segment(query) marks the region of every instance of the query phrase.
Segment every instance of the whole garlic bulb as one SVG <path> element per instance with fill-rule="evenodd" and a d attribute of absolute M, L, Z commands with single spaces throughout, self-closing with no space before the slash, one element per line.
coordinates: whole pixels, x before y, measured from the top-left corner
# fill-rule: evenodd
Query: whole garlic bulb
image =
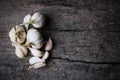
<path fill-rule="evenodd" d="M 45 17 L 41 14 L 38 12 L 36 12 L 36 14 L 35 12 L 31 18 L 32 22 L 33 21 L 32 25 L 36 28 L 40 28 L 43 27 L 45 21 Z"/>
<path fill-rule="evenodd" d="M 20 45 L 16 45 L 15 48 L 15 52 L 17 57 L 22 58 L 24 58 L 27 54 L 28 51 L 26 47 Z"/>
<path fill-rule="evenodd" d="M 28 29 L 27 36 L 27 42 L 32 43 L 31 47 L 32 45 L 32 48 L 38 49 L 41 48 L 43 40 L 43 38 L 41 34 L 35 29 L 30 29 L 29 31 Z"/>
<path fill-rule="evenodd" d="M 20 44 L 24 42 L 26 37 L 26 33 L 24 28 L 22 26 L 18 25 L 17 25 L 11 29 L 9 33 L 10 40 L 14 43 L 16 44 Z"/>
<path fill-rule="evenodd" d="M 24 17 L 23 24 L 28 27 L 30 23 L 31 24 L 36 28 L 40 28 L 43 27 L 45 21 L 45 17 L 41 14 L 38 12 L 34 13 L 32 16 L 29 14 Z"/>

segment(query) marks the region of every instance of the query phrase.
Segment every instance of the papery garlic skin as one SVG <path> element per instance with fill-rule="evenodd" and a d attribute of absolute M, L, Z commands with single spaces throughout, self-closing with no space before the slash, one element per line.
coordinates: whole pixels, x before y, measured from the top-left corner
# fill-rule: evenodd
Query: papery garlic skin
<path fill-rule="evenodd" d="M 50 51 L 53 47 L 53 43 L 50 37 L 46 45 L 45 49 L 46 51 Z"/>
<path fill-rule="evenodd" d="M 26 38 L 26 34 L 25 30 L 22 26 L 18 25 L 17 25 L 11 29 L 9 33 L 10 40 L 14 43 L 16 44 L 20 44 L 24 42 Z"/>
<path fill-rule="evenodd" d="M 15 48 L 15 52 L 17 57 L 22 58 L 24 58 L 27 54 L 28 51 L 26 47 L 20 45 L 16 45 Z"/>
<path fill-rule="evenodd" d="M 33 56 L 38 57 L 42 57 L 43 56 L 43 52 L 33 48 L 29 48 L 29 49 L 31 52 Z"/>
<path fill-rule="evenodd" d="M 32 46 L 31 44 L 32 48 L 38 49 L 41 48 L 43 40 L 43 38 L 41 34 L 35 29 L 30 29 L 29 31 L 28 29 L 27 36 L 27 42 L 29 42 L 33 44 Z"/>
<path fill-rule="evenodd" d="M 36 28 L 40 28 L 43 27 L 45 21 L 45 17 L 41 14 L 38 12 L 37 12 L 33 14 L 31 18 L 31 21 L 33 21 L 32 25 Z"/>

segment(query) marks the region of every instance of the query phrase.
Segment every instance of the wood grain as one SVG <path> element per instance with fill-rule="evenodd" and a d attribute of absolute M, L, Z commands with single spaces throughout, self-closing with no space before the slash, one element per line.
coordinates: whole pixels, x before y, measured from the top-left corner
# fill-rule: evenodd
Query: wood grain
<path fill-rule="evenodd" d="M 119 10 L 120 5 L 118 4 L 120 4 L 119 0 L 63 0 L 25 0 L 1 0 L 0 3 L 0 80 L 69 80 L 120 80 L 120 68 L 119 70 L 120 64 L 120 29 L 120 8 Z M 10 38 L 9 40 L 8 33 L 9 31 L 14 25 L 22 23 L 24 16 L 29 13 L 32 14 L 37 11 L 39 11 L 46 16 L 46 22 L 45 26 L 41 29 L 38 30 L 42 33 L 46 41 L 49 36 L 53 39 L 54 43 L 54 48 L 51 52 L 51 55 L 47 62 L 49 62 L 48 63 L 47 67 L 39 69 L 33 70 L 28 71 L 27 69 L 29 64 L 28 65 L 28 61 L 30 57 L 26 57 L 25 59 L 20 59 L 15 56 L 14 49 L 11 45 Z"/>

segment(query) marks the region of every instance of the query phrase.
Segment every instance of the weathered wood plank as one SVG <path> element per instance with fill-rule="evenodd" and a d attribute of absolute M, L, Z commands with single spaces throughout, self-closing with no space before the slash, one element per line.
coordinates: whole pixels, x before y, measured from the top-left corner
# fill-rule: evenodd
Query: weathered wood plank
<path fill-rule="evenodd" d="M 120 1 L 118 0 L 83 0 L 48 0 L 50 1 L 44 0 L 0 0 L 0 80 L 69 80 L 120 80 L 120 68 L 119 70 L 120 64 L 120 42 L 120 26 L 119 28 L 120 22 Z M 47 67 L 36 70 L 31 70 L 29 71 L 27 70 L 28 66 L 28 59 L 31 57 L 28 57 L 24 59 L 20 59 L 15 56 L 14 49 L 11 45 L 11 43 L 8 36 L 8 33 L 12 26 L 19 24 L 22 22 L 24 16 L 29 13 L 33 13 L 37 11 L 39 11 L 45 15 L 47 19 L 46 20 L 46 25 L 41 29 L 39 30 L 42 32 L 43 36 L 51 37 L 54 41 L 54 48 L 51 52 L 51 55 L 48 61 L 48 65 Z"/>
<path fill-rule="evenodd" d="M 74 32 L 68 31 L 69 32 L 62 31 L 64 32 L 58 31 L 42 31 L 43 35 L 51 36 L 53 38 L 54 42 L 54 48 L 51 54 L 54 57 L 59 57 L 71 59 L 76 60 L 88 61 L 97 62 L 119 62 L 120 60 L 120 53 L 119 55 L 120 49 L 119 45 L 120 46 L 119 42 L 120 38 L 119 39 L 120 34 L 118 33 L 110 32 L 106 32 L 106 34 L 102 33 L 104 35 L 98 34 L 97 35 L 95 31 L 90 31 Z M 1 46 L 2 44 L 1 52 L 8 52 L 9 54 L 14 53 L 13 46 L 12 48 L 11 43 L 9 39 L 8 34 L 0 33 L 4 35 L 1 37 L 0 42 L 5 41 L 2 43 L 0 43 Z M 6 49 L 5 50 L 2 48 L 6 47 Z"/>
<path fill-rule="evenodd" d="M 119 65 L 114 65 L 110 64 L 112 65 L 102 64 L 97 65 L 95 64 L 87 64 L 76 62 L 76 63 L 64 61 L 65 60 L 59 60 L 55 59 L 51 60 L 51 61 L 47 67 L 39 69 L 32 69 L 28 71 L 27 69 L 28 65 L 27 67 L 28 64 L 23 63 L 26 61 L 11 58 L 7 58 L 13 63 L 9 63 L 7 60 L 3 62 L 4 64 L 5 65 L 0 65 L 0 75 L 3 75 L 0 78 L 2 80 L 22 80 L 20 79 L 25 80 L 49 80 L 47 79 L 52 80 L 56 80 L 54 79 L 61 80 L 67 80 L 65 79 L 74 80 L 90 80 L 88 79 L 93 80 L 118 80 L 120 79 L 119 77 L 120 71 L 119 67 L 120 67 Z M 3 66 L 6 65 L 8 66 Z"/>

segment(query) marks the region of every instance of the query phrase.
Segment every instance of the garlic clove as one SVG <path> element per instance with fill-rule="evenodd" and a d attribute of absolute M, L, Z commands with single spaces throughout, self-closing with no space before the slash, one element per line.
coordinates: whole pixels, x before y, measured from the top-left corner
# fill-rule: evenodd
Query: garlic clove
<path fill-rule="evenodd" d="M 15 27 L 14 27 L 10 30 L 9 35 L 10 39 L 12 42 L 16 42 L 16 37 L 15 36 L 16 30 L 15 32 Z"/>
<path fill-rule="evenodd" d="M 31 59 L 30 57 L 29 63 L 32 65 L 39 62 L 44 62 L 44 61 L 37 57 L 32 57 Z"/>
<path fill-rule="evenodd" d="M 52 49 L 53 45 L 51 38 L 49 38 L 49 40 L 46 45 L 45 49 L 46 51 L 50 51 Z"/>
<path fill-rule="evenodd" d="M 22 58 L 26 57 L 25 56 L 19 49 L 16 49 L 15 52 L 17 57 Z"/>
<path fill-rule="evenodd" d="M 14 36 L 15 36 L 15 31 L 16 33 L 15 28 L 14 26 L 10 31 L 9 33 L 9 37 Z"/>
<path fill-rule="evenodd" d="M 38 12 L 37 12 L 33 14 L 31 18 L 32 22 L 33 21 L 32 25 L 36 28 L 40 28 L 43 27 L 45 21 L 45 17 L 41 14 Z"/>
<path fill-rule="evenodd" d="M 47 51 L 46 51 L 43 56 L 42 59 L 43 60 L 47 60 L 49 56 L 49 52 Z"/>
<path fill-rule="evenodd" d="M 20 58 L 24 58 L 27 54 L 28 51 L 26 47 L 18 45 L 15 46 L 16 49 L 15 50 L 16 56 Z"/>
<path fill-rule="evenodd" d="M 31 52 L 33 56 L 38 57 L 42 57 L 43 53 L 43 52 L 33 48 L 29 48 L 29 49 Z"/>
<path fill-rule="evenodd" d="M 37 63 L 33 65 L 35 67 L 33 68 L 38 68 L 46 66 L 46 64 L 44 63 Z"/>
<path fill-rule="evenodd" d="M 46 66 L 46 65 L 45 61 L 37 57 L 32 57 L 31 59 L 30 57 L 29 64 L 30 62 L 31 66 L 29 66 L 28 70 L 32 68 L 39 68 L 45 66 Z"/>
<path fill-rule="evenodd" d="M 31 44 L 32 48 L 36 49 L 40 49 L 43 45 L 43 43 L 38 42 L 34 42 L 32 46 Z"/>
<path fill-rule="evenodd" d="M 20 44 L 24 42 L 25 40 L 26 39 L 21 37 L 21 39 L 19 36 L 16 40 L 17 43 Z"/>
<path fill-rule="evenodd" d="M 28 70 L 32 68 L 37 69 L 35 68 L 40 68 L 46 66 L 46 63 L 36 63 L 33 65 L 29 66 Z"/>
<path fill-rule="evenodd" d="M 22 26 L 23 24 L 28 32 L 29 26 L 32 22 L 31 19 L 31 15 L 29 14 L 25 16 L 23 20 L 23 23 Z"/>
<path fill-rule="evenodd" d="M 29 14 L 25 16 L 23 20 L 23 23 L 26 23 L 30 21 L 31 17 L 31 15 Z"/>

